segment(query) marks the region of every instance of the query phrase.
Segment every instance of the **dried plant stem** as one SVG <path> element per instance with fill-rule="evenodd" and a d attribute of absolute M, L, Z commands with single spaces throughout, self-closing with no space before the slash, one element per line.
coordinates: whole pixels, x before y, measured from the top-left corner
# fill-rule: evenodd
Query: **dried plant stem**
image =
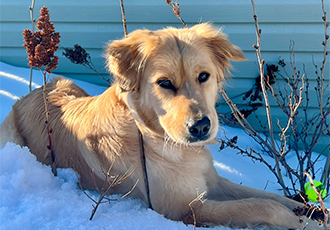
<path fill-rule="evenodd" d="M 106 81 L 109 85 L 110 87 L 111 83 L 110 79 L 107 79 L 100 74 L 96 69 L 91 60 L 90 61 L 88 64 L 84 64 L 82 65 L 88 68 L 98 75 L 100 77 L 101 77 L 102 80 Z"/>
<path fill-rule="evenodd" d="M 122 19 L 124 31 L 125 36 L 126 38 L 128 34 L 127 29 L 127 23 L 125 13 L 124 7 L 123 0 L 120 0 L 121 7 Z"/>
<path fill-rule="evenodd" d="M 29 5 L 30 17 L 32 24 L 32 28 L 31 30 L 33 34 L 34 32 L 35 23 L 35 19 L 33 15 L 33 14 L 35 2 L 35 0 L 32 0 L 32 3 L 30 7 Z M 32 90 L 32 82 L 33 72 L 33 68 L 31 65 L 30 69 L 30 73 L 29 88 L 30 93 Z"/>
<path fill-rule="evenodd" d="M 47 80 L 46 75 L 51 73 L 53 69 L 56 69 L 58 64 L 58 57 L 53 54 L 58 50 L 60 41 L 60 34 L 56 32 L 53 23 L 50 22 L 50 16 L 47 7 L 42 7 L 40 10 L 40 16 L 38 20 L 37 27 L 40 31 L 33 32 L 27 29 L 23 30 L 23 37 L 25 42 L 22 47 L 26 47 L 26 51 L 28 55 L 29 65 L 38 69 L 42 72 L 44 82 L 43 93 L 44 102 L 45 108 L 45 123 L 47 127 L 48 142 L 46 155 L 45 153 L 46 162 L 51 165 L 54 175 L 57 175 L 56 171 L 55 156 L 52 150 L 52 145 L 51 136 L 52 130 L 50 126 L 48 98 L 47 97 Z M 34 21 L 33 17 L 32 12 L 34 5 L 34 0 L 30 8 L 32 21 Z M 30 78 L 30 82 L 33 80 Z"/>
<path fill-rule="evenodd" d="M 289 169 L 290 168 L 276 150 L 276 148 L 274 148 L 256 132 L 250 124 L 236 106 L 230 99 L 225 90 L 221 88 L 220 92 L 222 95 L 224 99 L 229 106 L 233 114 L 237 121 L 243 129 L 263 147 L 267 147 L 267 151 L 271 152 L 273 157 L 274 157 L 276 163 L 275 167 L 276 171 L 262 158 L 260 154 L 258 154 L 254 151 L 251 151 L 250 154 L 246 154 L 253 159 L 258 160 L 263 163 L 267 165 L 267 166 L 273 173 L 276 177 L 279 183 L 283 189 L 284 193 L 286 196 L 290 196 L 290 193 L 286 186 L 284 179 L 283 179 L 280 167 L 280 158 L 282 164 L 287 165 Z M 239 148 L 236 148 L 242 153 L 247 153 L 247 152 Z M 258 158 L 254 158 L 253 153 L 258 155 L 260 157 Z M 233 148 L 238 147 L 233 145 Z M 289 173 L 290 173 L 291 176 L 291 170 Z"/>
<path fill-rule="evenodd" d="M 84 194 L 91 200 L 95 203 L 95 207 L 93 204 L 93 208 L 92 213 L 89 220 L 91 221 L 95 215 L 98 208 L 100 204 L 104 203 L 104 199 L 108 201 L 109 202 L 114 201 L 118 201 L 129 195 L 134 189 L 137 185 L 139 181 L 140 180 L 137 180 L 130 190 L 119 198 L 117 199 L 112 199 L 106 198 L 106 195 L 108 195 L 110 189 L 117 185 L 121 184 L 127 178 L 132 175 L 135 170 L 136 169 L 132 167 L 128 169 L 125 173 L 121 175 L 111 176 L 110 173 L 113 167 L 115 160 L 114 160 L 108 170 L 108 172 L 104 173 L 105 175 L 105 179 L 103 185 L 103 187 L 101 191 L 99 191 L 100 195 L 98 199 L 99 200 L 95 200 L 84 190 L 80 180 L 78 180 L 80 186 Z M 98 187 L 96 182 L 96 178 L 94 178 L 95 186 Z M 77 178 L 79 178 L 79 176 L 77 172 L 75 170 Z"/>
<path fill-rule="evenodd" d="M 324 49 L 323 54 L 324 52 L 324 58 L 322 63 L 321 72 L 321 88 L 320 93 L 323 94 L 324 92 L 324 71 L 327 57 L 328 53 L 326 49 L 327 49 L 327 44 L 329 39 L 329 35 L 327 34 L 327 30 L 329 25 L 327 23 L 327 14 L 325 10 L 324 1 L 325 0 L 322 0 L 322 6 L 323 16 L 322 18 L 324 22 L 325 32 L 325 39 L 323 43 Z M 320 106 L 321 118 L 323 118 L 323 98 L 321 95 L 320 100 Z"/>
<path fill-rule="evenodd" d="M 269 145 L 270 144 L 266 141 L 257 133 L 246 119 L 242 113 L 241 113 L 237 107 L 231 100 L 224 89 L 221 89 L 220 92 L 225 100 L 226 102 L 229 106 L 232 112 L 240 126 L 252 137 L 259 143 L 260 143 L 263 145 L 274 155 L 279 154 Z"/>
<path fill-rule="evenodd" d="M 200 194 L 193 200 L 188 204 L 190 209 L 192 213 L 194 228 L 194 230 L 196 230 L 197 220 L 196 215 L 192 206 L 193 204 L 194 203 L 199 201 L 199 202 L 203 203 L 205 201 L 204 197 L 205 197 L 207 192 L 205 190 L 204 192 Z"/>
<path fill-rule="evenodd" d="M 265 60 L 262 59 L 261 54 L 260 48 L 261 46 L 261 30 L 259 26 L 256 9 L 254 2 L 254 0 L 251 0 L 252 6 L 253 8 L 254 18 L 256 29 L 257 45 L 252 46 L 255 48 L 257 56 L 259 66 L 260 82 L 265 103 L 266 109 L 267 118 L 269 130 L 270 139 L 271 145 L 273 149 L 276 149 L 274 134 L 273 125 L 271 114 L 270 105 L 266 88 L 265 84 L 266 81 L 264 73 L 264 68 Z M 281 179 L 281 181 L 284 181 L 282 177 L 282 175 L 279 162 L 279 156 L 276 154 L 274 157 L 276 170 L 278 171 L 278 175 Z"/>
<path fill-rule="evenodd" d="M 323 173 L 321 177 L 321 184 L 322 182 L 325 186 L 328 192 L 330 188 L 330 180 L 329 182 L 330 178 L 330 153 L 329 153 L 327 158 L 326 161 Z"/>
<path fill-rule="evenodd" d="M 282 149 L 282 151 L 283 153 L 286 148 L 286 132 L 288 131 L 289 127 L 293 125 L 294 123 L 295 117 L 297 113 L 297 111 L 302 101 L 302 95 L 304 87 L 304 76 L 303 74 L 301 79 L 302 83 L 302 86 L 300 87 L 298 99 L 294 94 L 293 96 L 293 89 L 291 89 L 291 94 L 289 95 L 288 104 L 289 108 L 288 121 L 286 127 L 284 128 L 281 127 L 278 119 L 278 125 L 281 130 L 281 134 L 280 141 L 284 143 Z"/>
<path fill-rule="evenodd" d="M 322 7 L 323 15 L 322 19 L 324 22 L 324 29 L 325 39 L 323 43 L 324 48 L 323 52 L 324 56 L 321 69 L 321 93 L 323 94 L 324 92 L 324 73 L 327 56 L 328 55 L 327 46 L 329 38 L 328 31 L 329 24 L 327 22 L 327 12 L 325 11 L 324 0 L 322 0 Z M 321 181 L 327 188 L 329 190 L 330 183 L 329 179 L 330 175 L 330 153 L 329 151 L 328 155 L 324 170 L 321 179 Z M 327 115 L 323 113 L 323 96 L 322 94 L 320 97 L 320 107 L 321 117 L 322 119 L 326 118 Z M 325 113 L 329 113 L 330 108 L 329 110 Z"/>
<path fill-rule="evenodd" d="M 327 228 L 328 218 L 329 210 L 325 208 L 324 202 L 322 198 L 322 197 L 319 192 L 315 186 L 312 178 L 309 173 L 305 172 L 304 171 L 304 176 L 305 174 L 308 178 L 310 182 L 313 189 L 317 195 L 319 203 L 320 203 L 322 211 L 323 211 L 324 216 L 324 220 L 323 225 L 325 230 L 329 229 Z"/>
<path fill-rule="evenodd" d="M 268 122 L 271 145 L 275 148 L 275 141 L 273 133 L 273 127 L 271 115 L 270 106 L 265 84 L 266 81 L 264 73 L 264 66 L 265 62 L 266 61 L 261 58 L 261 53 L 260 49 L 261 45 L 261 29 L 259 29 L 259 25 L 258 21 L 257 14 L 254 2 L 254 0 L 251 0 L 252 5 L 254 14 L 255 25 L 256 27 L 257 45 L 253 45 L 256 51 L 257 56 L 259 65 L 259 70 L 261 85 L 262 90 L 265 102 L 267 117 Z"/>
<path fill-rule="evenodd" d="M 165 0 L 166 4 L 168 4 L 172 9 L 175 16 L 177 16 L 177 17 L 186 29 L 187 27 L 188 29 L 188 27 L 184 20 L 182 19 L 180 10 L 179 3 L 177 2 L 175 3 L 171 0 Z"/>
<path fill-rule="evenodd" d="M 145 184 L 146 196 L 147 194 L 148 207 L 153 210 L 153 207 L 151 202 L 150 193 L 148 176 L 146 163 L 146 159 L 144 149 L 143 135 L 138 128 L 138 133 L 140 146 L 141 162 L 142 164 L 143 176 Z M 122 18 L 125 36 L 126 37 L 128 36 L 127 29 L 126 19 L 124 7 L 123 0 L 120 0 L 121 6 Z"/>
<path fill-rule="evenodd" d="M 50 117 L 49 106 L 46 89 L 47 89 L 47 80 L 46 75 L 48 74 L 44 71 L 43 71 L 40 69 L 42 73 L 43 77 L 44 84 L 43 87 L 43 94 L 45 110 L 45 123 L 47 127 L 48 143 L 46 157 L 48 158 L 49 156 L 52 163 L 51 162 L 52 171 L 54 175 L 57 175 L 55 160 L 55 155 L 52 149 L 52 140 L 51 136 L 52 130 L 50 126 Z"/>

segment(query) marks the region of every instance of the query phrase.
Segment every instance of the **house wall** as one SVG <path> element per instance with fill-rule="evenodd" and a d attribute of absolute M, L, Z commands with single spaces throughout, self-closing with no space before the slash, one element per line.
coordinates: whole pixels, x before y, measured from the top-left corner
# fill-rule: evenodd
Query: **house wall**
<path fill-rule="evenodd" d="M 322 19 L 321 1 L 317 0 L 255 0 L 260 27 L 262 31 L 262 56 L 268 64 L 277 64 L 279 59 L 284 59 L 287 64 L 285 70 L 280 68 L 280 72 L 284 77 L 286 71 L 288 75 L 292 75 L 292 69 L 290 65 L 290 43 L 294 41 L 295 64 L 298 70 L 308 76 L 311 90 L 316 84 L 315 68 L 312 61 L 320 67 L 323 59 L 323 48 L 321 44 L 324 39 L 324 25 Z M 43 5 L 47 6 L 56 30 L 61 33 L 61 40 L 60 49 L 57 54 L 60 58 L 58 69 L 54 72 L 65 76 L 99 84 L 106 84 L 101 78 L 85 67 L 73 64 L 61 55 L 63 48 L 78 44 L 85 48 L 92 57 L 92 61 L 99 72 L 106 75 L 107 73 L 104 68 L 103 49 L 110 40 L 123 38 L 123 30 L 119 0 L 99 0 L 95 1 L 79 0 L 36 0 L 34 16 L 37 20 L 39 10 Z M 255 51 L 252 45 L 256 43 L 255 28 L 251 2 L 246 0 L 220 1 L 222 0 L 180 0 L 181 16 L 189 26 L 202 22 L 211 22 L 217 27 L 223 27 L 223 31 L 227 33 L 231 42 L 242 48 L 248 61 L 240 63 L 233 63 L 233 71 L 232 76 L 226 87 L 228 93 L 238 105 L 244 103 L 240 97 L 235 97 L 251 88 L 258 74 Z M 26 28 L 31 28 L 31 24 L 29 8 L 31 1 L 23 0 L 0 0 L 0 60 L 9 64 L 22 67 L 27 66 L 27 62 L 25 50 L 22 46 L 23 42 L 22 31 Z M 173 14 L 171 8 L 162 0 L 124 0 L 128 30 L 132 31 L 139 28 L 145 28 L 153 30 L 159 29 L 169 26 L 182 27 L 182 25 Z M 274 121 L 276 124 L 277 119 L 285 124 L 286 118 L 280 110 L 275 101 L 271 100 Z M 310 107 L 309 114 L 319 114 L 319 108 L 316 96 L 313 89 L 310 94 Z M 316 150 L 321 151 L 330 143 L 330 136 L 323 136 Z M 257 114 L 264 124 L 266 120 L 265 111 L 262 107 Z M 329 57 L 325 74 L 326 82 L 330 82 Z M 325 7 L 330 15 L 330 0 L 325 0 Z M 222 104 L 219 110 L 224 113 L 228 113 L 228 108 Z M 252 114 L 249 118 L 253 124 L 259 123 Z M 284 89 L 286 82 L 281 80 L 279 85 Z"/>

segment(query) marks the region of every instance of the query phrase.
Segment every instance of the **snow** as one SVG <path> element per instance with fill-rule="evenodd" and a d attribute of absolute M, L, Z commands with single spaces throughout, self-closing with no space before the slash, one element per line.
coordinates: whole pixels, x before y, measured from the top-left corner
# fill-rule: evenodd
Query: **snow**
<path fill-rule="evenodd" d="M 0 149 L 0 229 L 24 229 L 28 230 L 47 229 L 131 229 L 193 229 L 193 226 L 187 226 L 182 223 L 169 220 L 157 213 L 147 208 L 141 201 L 133 199 L 127 197 L 119 201 L 101 204 L 98 209 L 92 221 L 89 220 L 91 214 L 93 202 L 80 190 L 75 173 L 70 169 L 59 169 L 57 177 L 53 176 L 50 167 L 43 165 L 32 155 L 27 147 L 21 147 L 8 142 L 5 147 Z M 271 172 L 262 163 L 254 163 L 247 157 L 243 157 L 230 148 L 226 148 L 219 153 L 219 145 L 210 146 L 214 159 L 214 164 L 219 174 L 237 183 L 281 194 L 280 188 Z M 19 98 L 29 92 L 28 85 L 30 69 L 14 67 L 0 62 L 0 123 L 11 109 L 11 105 Z M 228 138 L 238 135 L 238 144 L 245 148 L 252 146 L 255 150 L 261 148 L 241 130 L 225 126 L 219 129 L 218 137 L 223 137 L 223 130 Z M 106 88 L 76 80 L 72 80 L 92 95 L 101 94 Z M 42 78 L 39 71 L 34 70 L 33 78 L 34 88 L 42 85 Z M 94 199 L 98 199 L 98 193 L 87 191 Z M 326 206 L 330 207 L 330 198 L 326 201 Z M 289 163 L 296 164 L 294 156 Z M 229 229 L 224 227 L 217 227 L 213 229 Z M 121 197 L 117 195 L 110 197 L 114 199 Z"/>

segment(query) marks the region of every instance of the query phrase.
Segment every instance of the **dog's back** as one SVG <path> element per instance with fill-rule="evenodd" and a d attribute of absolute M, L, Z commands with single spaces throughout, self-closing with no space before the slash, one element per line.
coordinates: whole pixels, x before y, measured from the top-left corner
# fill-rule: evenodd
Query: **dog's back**
<path fill-rule="evenodd" d="M 26 126 L 26 124 L 37 122 L 43 125 L 45 122 L 45 110 L 43 94 L 43 87 L 36 89 L 26 96 L 17 101 L 13 106 L 12 109 L 5 118 L 0 127 L 0 146 L 4 147 L 7 142 L 12 142 L 21 146 L 29 146 L 25 137 L 35 134 L 32 133 L 38 132 L 42 133 L 46 132 L 46 125 L 34 126 L 36 127 Z M 84 90 L 80 88 L 71 81 L 60 77 L 54 77 L 47 86 L 48 101 L 50 104 L 51 116 L 59 116 L 60 110 L 55 108 L 66 104 L 70 101 L 79 97 L 84 97 L 89 96 Z M 29 114 L 29 116 L 20 116 L 23 114 Z M 43 141 L 39 139 L 35 141 L 42 142 Z M 50 103 L 55 101 L 57 103 Z M 42 136 L 46 136 L 46 134 Z"/>
<path fill-rule="evenodd" d="M 138 149 L 138 137 L 134 122 L 128 109 L 124 106 L 119 104 L 113 95 L 115 91 L 116 87 L 109 88 L 106 92 L 99 96 L 91 97 L 82 89 L 69 80 L 57 77 L 53 79 L 47 86 L 46 92 L 49 111 L 49 126 L 51 130 L 49 135 L 46 122 L 46 113 L 42 87 L 35 90 L 19 100 L 14 104 L 12 110 L 7 116 L 0 127 L 0 138 L 1 146 L 3 146 L 8 142 L 12 142 L 21 146 L 27 146 L 40 162 L 47 165 L 52 165 L 52 170 L 56 174 L 56 168 L 73 168 L 80 176 L 80 182 L 84 188 L 95 189 L 103 187 L 105 175 L 103 169 L 108 170 L 114 155 L 123 154 L 126 152 L 133 153 Z M 128 170 L 119 168 L 117 175 Z M 123 132 L 119 137 L 117 129 Z M 126 147 L 128 151 L 122 150 L 122 145 Z M 49 136 L 52 142 L 50 148 Z M 114 166 L 113 171 L 118 170 Z M 110 159 L 103 159 L 108 156 Z M 105 156 L 109 152 L 113 153 Z M 124 192 L 128 192 L 125 187 Z M 107 138 L 105 142 L 103 140 Z"/>

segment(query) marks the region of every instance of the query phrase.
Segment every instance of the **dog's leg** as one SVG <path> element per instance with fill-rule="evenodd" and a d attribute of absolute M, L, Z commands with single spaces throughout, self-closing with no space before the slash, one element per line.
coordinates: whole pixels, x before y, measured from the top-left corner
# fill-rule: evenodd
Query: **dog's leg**
<path fill-rule="evenodd" d="M 277 194 L 265 191 L 252 188 L 234 183 L 226 179 L 219 176 L 213 167 L 208 174 L 208 192 L 207 196 L 209 199 L 222 201 L 243 199 L 250 198 L 262 198 L 274 200 L 280 203 L 285 206 L 291 210 L 298 207 L 302 207 L 303 204 Z"/>
<path fill-rule="evenodd" d="M 267 199 L 252 198 L 248 199 L 225 201 L 219 201 L 203 200 L 205 201 L 198 200 L 192 203 L 191 204 L 192 213 L 183 220 L 187 224 L 193 224 L 195 220 L 198 226 L 203 225 L 220 225 L 238 228 L 247 228 L 268 227 L 278 229 L 316 229 L 323 229 L 314 221 L 308 221 L 303 217 L 299 218 L 290 210 L 283 205 L 275 201 Z"/>
<path fill-rule="evenodd" d="M 4 147 L 7 142 L 12 142 L 21 146 L 25 145 L 24 144 L 24 141 L 22 137 L 18 131 L 16 126 L 15 123 L 15 119 L 14 112 L 12 109 L 7 116 L 5 118 L 0 127 L 0 146 L 3 147 Z"/>
<path fill-rule="evenodd" d="M 296 208 L 300 207 L 304 207 L 304 204 L 274 193 L 256 189 L 249 187 L 236 184 L 226 179 L 219 176 L 214 168 L 210 168 L 207 179 L 208 179 L 208 184 L 207 182 L 208 188 L 207 199 L 219 201 L 236 201 L 238 202 L 244 199 L 254 198 L 261 199 L 271 200 L 279 205 L 285 206 L 287 208 L 287 212 L 289 212 L 288 219 L 292 215 L 296 216 L 293 211 Z M 318 226 L 318 222 L 309 220 L 307 217 L 301 217 L 304 221 L 308 223 L 309 226 Z M 316 227 L 310 229 L 317 229 Z"/>

